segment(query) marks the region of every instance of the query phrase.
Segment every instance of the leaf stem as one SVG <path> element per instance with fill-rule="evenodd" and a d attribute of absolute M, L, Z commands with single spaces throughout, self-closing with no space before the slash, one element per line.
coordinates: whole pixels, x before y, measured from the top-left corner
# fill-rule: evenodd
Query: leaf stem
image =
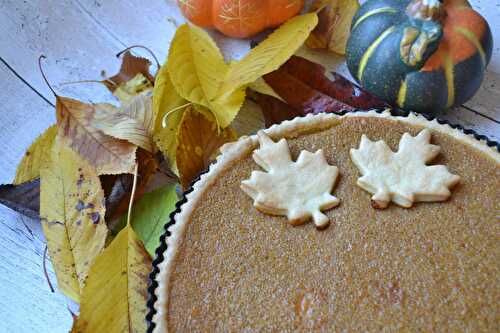
<path fill-rule="evenodd" d="M 52 87 L 49 82 L 43 70 L 42 65 L 42 59 L 46 59 L 47 57 L 43 54 L 39 56 L 38 60 L 38 64 L 40 72 L 46 84 L 49 88 L 55 97 L 57 97 L 57 95 Z"/>
<path fill-rule="evenodd" d="M 188 103 L 181 105 L 175 108 L 170 110 L 163 116 L 162 121 L 162 127 L 165 128 L 168 126 L 167 120 L 168 122 L 168 116 L 173 113 L 181 109 L 193 104 L 192 102 L 188 102 Z"/>
<path fill-rule="evenodd" d="M 156 56 L 152 50 L 142 45 L 132 45 L 123 50 L 118 53 L 117 53 L 116 57 L 119 57 L 124 53 L 134 48 L 140 48 L 144 49 L 150 53 L 150 54 L 155 61 L 158 69 L 161 67 L 160 63 Z"/>
<path fill-rule="evenodd" d="M 49 277 L 46 264 L 48 248 L 46 244 L 44 251 L 43 258 L 43 262 L 42 266 L 43 266 L 44 275 L 51 291 L 53 294 L 55 291 Z"/>
<path fill-rule="evenodd" d="M 127 218 L 127 225 L 130 225 L 131 216 L 132 208 L 136 190 L 136 187 L 138 175 L 138 163 L 136 162 L 134 170 L 134 174 L 132 190 L 129 203 Z"/>

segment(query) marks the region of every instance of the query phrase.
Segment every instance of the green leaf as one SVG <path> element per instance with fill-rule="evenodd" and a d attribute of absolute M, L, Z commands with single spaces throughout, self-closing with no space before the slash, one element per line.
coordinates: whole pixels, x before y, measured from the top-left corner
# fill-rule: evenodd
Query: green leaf
<path fill-rule="evenodd" d="M 149 254 L 154 257 L 156 248 L 159 246 L 159 240 L 164 231 L 164 225 L 168 222 L 170 213 L 175 209 L 175 205 L 178 200 L 176 192 L 175 185 L 169 185 L 143 195 L 134 205 L 132 210 L 131 223 L 138 236 L 142 241 Z M 121 217 L 120 223 L 126 225 L 127 214 Z"/>

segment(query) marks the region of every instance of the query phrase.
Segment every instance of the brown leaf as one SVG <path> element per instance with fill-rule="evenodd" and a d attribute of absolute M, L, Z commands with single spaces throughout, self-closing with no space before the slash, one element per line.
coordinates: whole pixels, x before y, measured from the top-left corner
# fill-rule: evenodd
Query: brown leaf
<path fill-rule="evenodd" d="M 100 177 L 106 200 L 106 221 L 108 221 L 108 225 L 113 233 L 118 232 L 115 229 L 114 220 L 124 214 L 128 208 L 132 187 L 133 179 L 133 175 L 129 174 L 122 174 L 120 175 L 103 175 Z M 154 155 L 142 149 L 138 149 L 137 154 L 137 160 L 139 164 L 136 190 L 134 200 L 138 200 L 145 192 L 147 186 L 158 169 L 159 167 L 158 162 Z"/>
<path fill-rule="evenodd" d="M 311 11 L 317 11 L 318 17 L 318 24 L 312 32 L 306 42 L 307 47 L 317 49 L 327 49 L 341 55 L 345 54 L 346 43 L 350 34 L 351 23 L 352 19 L 359 7 L 358 0 L 317 0 L 312 4 Z"/>
<path fill-rule="evenodd" d="M 292 75 L 288 73 L 282 68 L 264 76 L 264 79 L 269 86 L 292 107 L 296 109 L 301 110 L 304 114 L 311 113 L 315 114 L 324 112 L 329 113 L 336 113 L 345 110 L 354 110 L 354 108 L 337 100 L 314 89 Z"/>
<path fill-rule="evenodd" d="M 209 165 L 213 160 L 220 146 L 227 142 L 235 140 L 237 136 L 233 130 L 229 128 L 219 130 L 214 118 L 210 119 L 195 110 L 189 106 L 184 112 L 177 135 L 177 147 L 176 158 L 180 181 L 183 188 L 186 189 L 190 186 L 191 182 L 197 178 L 200 173 L 207 169 Z"/>
<path fill-rule="evenodd" d="M 22 214 L 34 219 L 38 219 L 39 215 L 40 201 L 40 179 L 36 178 L 35 180 L 15 185 L 0 185 L 0 203 Z"/>
<path fill-rule="evenodd" d="M 261 108 L 264 116 L 266 129 L 274 124 L 278 124 L 286 120 L 290 120 L 298 116 L 303 116 L 304 114 L 302 111 L 294 108 L 282 101 L 272 96 L 259 93 L 255 92 L 254 95 L 257 102 Z"/>
<path fill-rule="evenodd" d="M 121 68 L 117 74 L 103 81 L 103 84 L 113 93 L 118 87 L 127 82 L 135 78 L 138 74 L 142 74 L 151 84 L 154 82 L 154 76 L 148 71 L 151 63 L 148 59 L 143 58 L 134 56 L 130 51 L 126 51 L 123 56 Z"/>
<path fill-rule="evenodd" d="M 325 68 L 321 65 L 301 57 L 293 56 L 280 68 L 298 79 L 312 88 L 322 93 L 340 101 L 355 108 L 366 109 L 388 106 L 385 102 L 375 97 L 341 75 L 335 72 L 330 73 L 333 80 L 325 75 Z"/>
<path fill-rule="evenodd" d="M 87 104 L 73 99 L 57 96 L 56 101 L 56 110 L 58 129 L 58 135 L 62 138 L 63 142 L 69 146 L 95 167 L 99 175 L 106 174 L 132 173 L 135 163 L 135 158 L 136 146 L 124 140 L 114 138 L 105 134 L 96 127 L 96 122 L 116 112 L 116 108 L 108 104 Z"/>

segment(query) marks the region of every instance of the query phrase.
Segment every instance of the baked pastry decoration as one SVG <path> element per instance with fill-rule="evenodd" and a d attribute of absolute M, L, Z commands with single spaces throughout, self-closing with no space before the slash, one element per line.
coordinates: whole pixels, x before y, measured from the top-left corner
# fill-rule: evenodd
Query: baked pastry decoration
<path fill-rule="evenodd" d="M 254 206 L 262 212 L 273 215 L 286 215 L 291 225 L 299 225 L 312 218 L 316 227 L 321 228 L 328 226 L 330 219 L 320 211 L 336 207 L 340 202 L 337 198 L 330 194 L 336 182 L 338 175 L 337 167 L 329 165 L 326 161 L 322 148 L 313 153 L 303 149 L 295 162 L 292 159 L 287 141 L 283 139 L 276 143 L 267 136 L 264 131 L 259 131 L 257 135 L 261 147 L 253 152 L 253 160 L 267 172 L 253 171 L 250 179 L 242 181 L 241 186 L 242 190 L 254 199 Z"/>
<path fill-rule="evenodd" d="M 372 207 L 385 209 L 391 201 L 400 206 L 408 208 L 418 201 L 426 202 L 447 200 L 451 193 L 449 189 L 460 181 L 460 177 L 450 173 L 444 165 L 427 166 L 426 164 L 434 159 L 440 153 L 440 147 L 430 144 L 431 134 L 429 130 L 423 129 L 415 138 L 408 133 L 404 133 L 399 143 L 399 150 L 394 153 L 384 141 L 373 142 L 363 134 L 359 148 L 350 150 L 351 159 L 363 175 L 357 181 L 357 185 L 372 194 Z"/>

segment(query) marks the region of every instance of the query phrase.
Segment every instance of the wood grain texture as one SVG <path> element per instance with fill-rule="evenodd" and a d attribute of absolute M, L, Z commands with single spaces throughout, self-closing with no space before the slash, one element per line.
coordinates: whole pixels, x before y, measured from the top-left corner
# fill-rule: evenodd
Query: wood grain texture
<path fill-rule="evenodd" d="M 185 22 L 174 0 L 34 0 L 28 1 L 0 0 L 0 99 L 0 183 L 12 182 L 17 164 L 32 141 L 55 121 L 53 106 L 54 98 L 42 80 L 37 67 L 37 57 L 44 53 L 48 58 L 44 65 L 48 77 L 61 94 L 76 97 L 85 101 L 115 101 L 103 86 L 94 84 L 59 85 L 64 82 L 101 78 L 101 71 L 111 74 L 118 70 L 120 63 L 115 57 L 116 53 L 133 44 L 140 44 L 151 48 L 163 63 L 176 27 Z M 71 325 L 71 317 L 66 309 L 67 299 L 59 293 L 52 294 L 46 284 L 41 265 L 45 240 L 38 222 L 23 217 L 0 205 L 0 332 L 67 332 Z M 451 121 L 474 129 L 500 141 L 500 10 L 500 1 L 472 0 L 473 6 L 487 18 L 492 29 L 495 42 L 493 57 L 481 89 L 477 95 L 462 108 L 446 112 L 443 116 Z M 226 59 L 240 58 L 249 50 L 249 41 L 228 39 L 214 31 L 210 31 L 222 49 Z M 137 50 L 140 55 L 149 56 L 145 52 Z M 50 271 L 51 279 L 55 282 L 54 274 Z"/>

